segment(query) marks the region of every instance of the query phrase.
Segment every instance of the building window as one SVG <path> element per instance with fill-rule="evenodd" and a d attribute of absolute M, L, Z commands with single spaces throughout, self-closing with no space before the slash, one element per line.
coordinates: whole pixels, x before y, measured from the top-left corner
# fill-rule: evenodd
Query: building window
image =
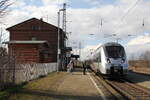
<path fill-rule="evenodd" d="M 41 30 L 41 27 L 39 26 L 32 26 L 32 28 L 31 26 L 32 30 Z"/>
<path fill-rule="evenodd" d="M 50 54 L 46 54 L 45 53 L 44 58 L 49 58 L 50 56 Z"/>
<path fill-rule="evenodd" d="M 37 38 L 35 37 L 30 38 L 34 41 L 35 40 L 37 40 Z"/>

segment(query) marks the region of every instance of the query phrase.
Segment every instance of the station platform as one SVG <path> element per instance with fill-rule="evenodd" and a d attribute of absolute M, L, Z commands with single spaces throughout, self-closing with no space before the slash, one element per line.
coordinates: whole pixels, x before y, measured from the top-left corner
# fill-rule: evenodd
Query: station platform
<path fill-rule="evenodd" d="M 102 94 L 99 92 L 102 92 L 98 89 L 97 88 L 94 82 L 94 81 L 90 75 L 90 72 L 86 73 L 86 75 L 83 75 L 82 69 L 75 69 L 75 72 L 71 73 L 65 72 L 58 72 L 52 73 L 47 76 L 46 77 L 35 80 L 32 81 L 25 85 L 18 93 L 14 93 L 14 94 L 10 96 L 8 100 L 103 100 L 104 98 Z"/>

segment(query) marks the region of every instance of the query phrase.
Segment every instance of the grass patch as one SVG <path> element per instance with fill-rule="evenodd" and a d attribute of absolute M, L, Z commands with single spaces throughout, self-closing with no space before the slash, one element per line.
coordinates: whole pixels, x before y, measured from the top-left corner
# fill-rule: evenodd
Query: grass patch
<path fill-rule="evenodd" d="M 45 91 L 46 93 L 50 93 L 52 90 L 52 94 L 54 90 L 55 92 L 57 88 L 62 81 L 63 77 L 67 75 L 67 73 L 63 72 L 53 72 L 49 74 L 45 77 L 45 76 L 40 77 L 29 82 L 24 83 L 20 85 L 15 86 L 4 90 L 5 91 L 0 91 L 0 100 L 44 100 L 41 98 L 48 98 L 50 97 L 41 96 L 37 94 L 34 95 L 32 94 L 29 93 L 33 91 L 38 93 L 39 92 Z M 30 92 L 28 93 L 24 93 L 24 91 Z M 56 99 L 52 99 L 50 100 L 54 100 Z M 43 99 L 46 100 L 48 99 Z"/>
<path fill-rule="evenodd" d="M 11 94 L 16 93 L 21 89 L 22 89 L 25 84 L 26 83 L 21 83 L 23 84 L 13 86 L 1 91 L 0 92 L 0 100 L 6 100 Z"/>
<path fill-rule="evenodd" d="M 0 94 L 0 100 L 4 100 L 11 94 L 7 91 L 1 91 Z"/>
<path fill-rule="evenodd" d="M 55 73 L 57 72 L 49 74 L 45 77 L 34 80 L 30 82 L 28 82 L 30 83 L 26 85 L 22 88 L 33 90 L 37 89 L 35 90 L 48 90 L 51 89 L 49 90 L 53 89 L 52 90 L 57 87 L 52 87 L 56 85 L 55 84 L 57 83 L 57 81 L 61 80 L 59 79 L 66 75 L 66 73 L 61 72 Z"/>
<path fill-rule="evenodd" d="M 44 82 L 48 80 L 47 79 L 54 77 L 60 73 L 51 72 L 53 73 L 49 73 L 46 77 L 46 75 L 42 75 L 38 78 L 30 81 L 31 82 L 25 82 L 18 85 L 13 86 L 5 88 L 4 90 L 0 91 L 0 100 L 7 100 L 9 97 L 10 96 L 13 94 L 19 93 L 19 91 L 25 88 L 27 89 L 28 88 L 29 89 L 36 88 L 42 84 L 43 82 L 44 80 Z"/>

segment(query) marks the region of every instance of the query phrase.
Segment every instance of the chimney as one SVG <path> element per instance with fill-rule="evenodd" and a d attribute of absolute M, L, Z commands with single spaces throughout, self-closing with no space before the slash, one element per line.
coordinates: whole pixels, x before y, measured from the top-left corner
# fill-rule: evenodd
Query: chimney
<path fill-rule="evenodd" d="M 40 18 L 41 21 L 43 21 L 43 18 Z"/>

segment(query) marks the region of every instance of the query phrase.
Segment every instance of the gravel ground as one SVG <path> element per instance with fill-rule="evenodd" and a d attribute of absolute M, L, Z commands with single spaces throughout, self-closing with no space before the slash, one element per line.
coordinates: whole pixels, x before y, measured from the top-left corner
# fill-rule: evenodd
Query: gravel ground
<path fill-rule="evenodd" d="M 83 75 L 81 71 L 75 71 L 77 72 L 73 72 L 73 74 L 64 72 L 54 73 L 51 74 L 46 77 L 36 80 L 29 82 L 26 86 L 25 84 L 24 88 L 17 93 L 12 94 L 9 98 L 8 100 L 102 100 L 100 95 L 96 88 L 91 81 L 89 77 L 89 75 Z"/>
<path fill-rule="evenodd" d="M 145 87 L 150 89 L 150 75 L 146 75 L 135 72 L 132 72 L 130 71 L 127 76 L 126 78 L 133 82 L 137 84 Z"/>

